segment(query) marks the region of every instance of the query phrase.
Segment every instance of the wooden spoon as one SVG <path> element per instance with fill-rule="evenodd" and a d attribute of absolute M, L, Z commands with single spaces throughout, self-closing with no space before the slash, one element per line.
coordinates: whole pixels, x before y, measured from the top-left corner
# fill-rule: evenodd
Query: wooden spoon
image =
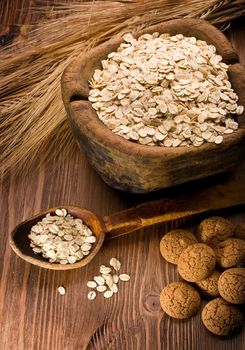
<path fill-rule="evenodd" d="M 39 254 L 35 254 L 30 246 L 30 241 L 28 237 L 32 226 L 42 219 L 48 213 L 54 214 L 57 208 L 53 208 L 19 224 L 11 233 L 10 244 L 15 253 L 23 259 L 37 266 L 55 270 L 68 270 L 82 267 L 88 264 L 99 251 L 105 239 L 111 239 L 119 236 L 124 235 L 139 229 L 159 223 L 171 221 L 182 218 L 192 217 L 198 214 L 245 204 L 245 185 L 244 181 L 237 180 L 223 184 L 215 185 L 206 189 L 202 189 L 180 199 L 164 199 L 148 202 L 126 210 L 101 218 L 92 212 L 78 207 L 61 205 L 59 208 L 64 208 L 74 217 L 82 219 L 86 225 L 90 227 L 97 239 L 96 243 L 94 243 L 89 255 L 78 262 L 71 264 L 63 265 L 49 262 Z"/>

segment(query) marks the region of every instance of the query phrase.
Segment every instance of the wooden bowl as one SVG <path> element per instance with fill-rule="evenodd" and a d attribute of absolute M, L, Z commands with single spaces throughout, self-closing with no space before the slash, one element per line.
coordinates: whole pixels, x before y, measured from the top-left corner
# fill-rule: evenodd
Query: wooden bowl
<path fill-rule="evenodd" d="M 139 193 L 149 192 L 232 169 L 239 161 L 244 153 L 245 120 L 244 115 L 238 117 L 239 129 L 233 133 L 225 135 L 223 143 L 219 145 L 206 143 L 199 147 L 184 147 L 170 148 L 154 146 L 145 146 L 131 142 L 111 132 L 99 119 L 91 104 L 88 100 L 89 90 L 88 82 L 91 78 L 95 69 L 101 69 L 101 60 L 105 59 L 109 53 L 116 50 L 122 41 L 120 37 L 105 43 L 76 59 L 66 69 L 62 77 L 62 92 L 63 100 L 73 132 L 79 144 L 86 154 L 91 164 L 107 184 L 117 189 Z M 245 105 L 245 69 L 239 62 L 238 58 L 227 38 L 216 28 L 204 21 L 195 19 L 177 19 L 152 26 L 139 32 L 136 37 L 146 33 L 160 32 L 174 35 L 180 33 L 186 36 L 193 36 L 217 47 L 217 53 L 222 56 L 224 62 L 230 65 L 229 72 L 230 80 L 235 91 L 239 97 L 239 104 Z"/>

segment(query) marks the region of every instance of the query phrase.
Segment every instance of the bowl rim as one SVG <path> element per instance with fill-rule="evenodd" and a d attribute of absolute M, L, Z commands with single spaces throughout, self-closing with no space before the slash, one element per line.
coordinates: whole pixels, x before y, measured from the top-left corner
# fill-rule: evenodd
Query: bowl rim
<path fill-rule="evenodd" d="M 80 101 L 76 102 L 72 102 L 70 110 L 73 117 L 69 116 L 75 124 L 80 130 L 86 130 L 86 134 L 97 140 L 95 141 L 106 148 L 112 147 L 116 150 L 127 154 L 140 156 L 142 154 L 152 157 L 157 157 L 160 155 L 167 158 L 175 158 L 184 154 L 193 154 L 194 150 L 195 155 L 216 149 L 217 150 L 226 150 L 228 145 L 235 144 L 245 136 L 245 131 L 244 127 L 239 127 L 239 129 L 230 134 L 223 135 L 224 141 L 220 144 L 210 143 L 206 142 L 200 146 L 197 147 L 192 145 L 188 146 L 168 147 L 153 145 L 155 146 L 150 146 L 144 145 L 125 139 L 119 135 L 115 134 L 108 128 L 104 125 L 102 121 L 98 119 L 97 113 L 89 106 L 85 103 L 92 104 L 88 101 Z M 83 109 L 81 112 L 81 106 Z"/>

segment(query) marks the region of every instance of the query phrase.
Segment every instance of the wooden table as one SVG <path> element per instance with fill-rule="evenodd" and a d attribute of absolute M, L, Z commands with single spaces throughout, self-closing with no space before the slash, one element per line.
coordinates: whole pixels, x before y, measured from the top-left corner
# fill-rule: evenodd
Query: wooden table
<path fill-rule="evenodd" d="M 167 283 L 180 280 L 175 267 L 162 259 L 159 252 L 159 241 L 164 233 L 175 227 L 185 227 L 196 232 L 198 221 L 185 222 L 181 221 L 142 230 L 106 243 L 90 265 L 82 269 L 64 272 L 49 271 L 35 267 L 23 261 L 12 252 L 8 244 L 8 235 L 17 223 L 49 207 L 64 204 L 73 204 L 90 209 L 102 216 L 131 206 L 149 199 L 160 198 L 170 194 L 175 196 L 193 186 L 207 185 L 216 181 L 222 181 L 222 176 L 189 185 L 185 185 L 152 195 L 138 196 L 118 192 L 108 187 L 91 168 L 84 155 L 77 149 L 74 155 L 67 160 L 62 153 L 56 160 L 47 163 L 36 173 L 23 176 L 11 175 L 1 185 L 0 208 L 1 206 L 0 267 L 1 288 L 0 293 L 0 350 L 78 350 L 83 349 L 148 350 L 208 350 L 243 350 L 245 345 L 245 330 L 234 337 L 222 339 L 211 334 L 202 325 L 199 314 L 190 319 L 182 321 L 171 319 L 161 310 L 159 303 L 159 293 Z M 120 283 L 118 294 L 107 300 L 100 295 L 93 301 L 88 301 L 87 297 L 88 289 L 86 285 L 87 281 L 97 274 L 100 264 L 108 264 L 112 256 L 119 258 L 122 263 L 121 271 L 129 273 L 131 277 L 130 283 Z M 245 63 L 244 25 L 240 22 L 232 23 L 232 28 L 229 32 L 230 37 L 241 58 L 241 62 Z M 230 217 L 233 222 L 238 223 L 245 219 L 245 208 L 239 208 L 235 211 L 223 213 L 226 217 Z M 245 167 L 242 163 L 235 175 L 244 178 Z M 66 288 L 66 294 L 62 297 L 56 289 L 62 285 Z M 11 23 L 9 17 L 5 24 Z"/>

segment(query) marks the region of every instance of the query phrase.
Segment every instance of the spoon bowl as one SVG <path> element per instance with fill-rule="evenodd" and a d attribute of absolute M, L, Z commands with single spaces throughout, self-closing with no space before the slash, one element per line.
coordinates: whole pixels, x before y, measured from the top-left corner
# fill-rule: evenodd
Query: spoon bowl
<path fill-rule="evenodd" d="M 56 263 L 51 263 L 40 254 L 35 254 L 32 249 L 30 245 L 30 240 L 28 236 L 30 234 L 32 226 L 34 226 L 37 222 L 41 220 L 49 213 L 53 216 L 58 207 L 50 209 L 25 221 L 20 224 L 12 231 L 10 239 L 10 245 L 11 247 L 17 255 L 26 261 L 40 267 L 56 270 L 67 270 L 79 268 L 84 266 L 88 264 L 98 252 L 103 243 L 105 237 L 105 233 L 103 227 L 103 221 L 97 215 L 90 211 L 78 207 L 68 206 L 59 206 L 59 208 L 65 208 L 69 214 L 76 218 L 80 219 L 91 229 L 93 233 L 96 237 L 96 242 L 93 244 L 89 254 L 82 259 L 77 262 L 73 264 L 66 264 L 64 265 Z"/>

